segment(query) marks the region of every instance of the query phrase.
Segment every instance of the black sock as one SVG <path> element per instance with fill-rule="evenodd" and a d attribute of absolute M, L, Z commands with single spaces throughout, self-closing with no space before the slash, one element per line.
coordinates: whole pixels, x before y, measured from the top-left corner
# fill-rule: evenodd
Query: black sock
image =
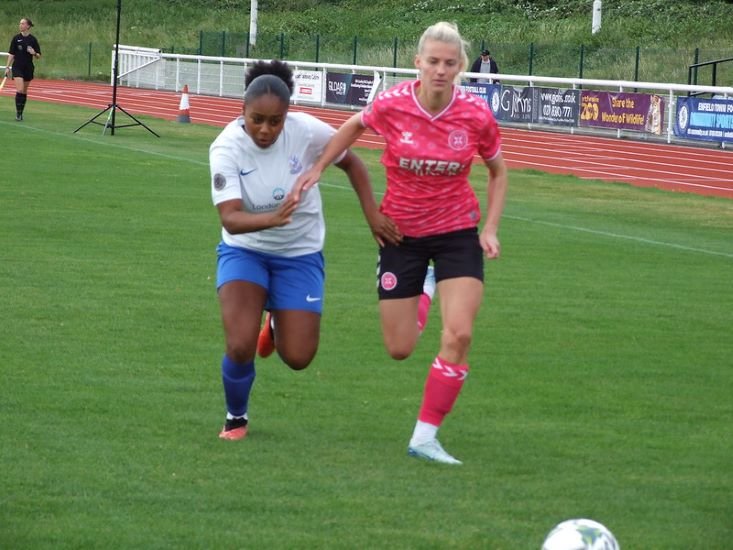
<path fill-rule="evenodd" d="M 25 94 L 18 92 L 15 97 L 16 107 L 18 114 L 22 114 L 23 113 L 27 98 L 27 94 Z"/>

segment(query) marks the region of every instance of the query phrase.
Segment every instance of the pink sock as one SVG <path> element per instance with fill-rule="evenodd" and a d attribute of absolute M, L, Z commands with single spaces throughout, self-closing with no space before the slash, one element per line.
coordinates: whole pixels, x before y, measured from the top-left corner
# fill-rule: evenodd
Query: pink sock
<path fill-rule="evenodd" d="M 468 365 L 458 365 L 450 363 L 436 356 L 432 365 L 425 384 L 423 399 L 417 420 L 436 426 L 440 426 L 444 418 L 451 410 L 460 392 L 469 369 Z"/>
<path fill-rule="evenodd" d="M 427 323 L 429 310 L 431 305 L 432 300 L 428 294 L 424 293 L 420 296 L 418 308 L 418 327 L 420 332 L 423 331 Z"/>

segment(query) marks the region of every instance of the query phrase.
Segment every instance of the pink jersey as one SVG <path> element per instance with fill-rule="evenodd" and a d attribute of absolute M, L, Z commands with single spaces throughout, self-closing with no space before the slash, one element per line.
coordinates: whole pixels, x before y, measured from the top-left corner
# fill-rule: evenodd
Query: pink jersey
<path fill-rule="evenodd" d="M 442 112 L 433 116 L 420 105 L 416 96 L 419 81 L 406 81 L 380 93 L 363 111 L 361 117 L 362 123 L 384 137 L 387 145 L 380 162 L 386 167 L 387 189 L 379 210 L 395 221 L 404 235 L 414 237 L 433 235 L 477 226 L 481 217 L 479 202 L 467 179 L 476 153 L 488 161 L 500 153 L 501 140 L 498 126 L 487 104 L 484 100 L 455 87 L 452 100 Z"/>

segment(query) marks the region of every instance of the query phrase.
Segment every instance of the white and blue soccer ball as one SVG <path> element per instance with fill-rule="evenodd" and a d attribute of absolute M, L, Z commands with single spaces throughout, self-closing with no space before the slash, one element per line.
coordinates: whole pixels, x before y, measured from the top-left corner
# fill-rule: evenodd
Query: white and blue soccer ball
<path fill-rule="evenodd" d="M 593 520 L 580 518 L 563 521 L 552 529 L 545 539 L 541 550 L 619 550 L 620 548 L 613 534 L 602 524 Z"/>

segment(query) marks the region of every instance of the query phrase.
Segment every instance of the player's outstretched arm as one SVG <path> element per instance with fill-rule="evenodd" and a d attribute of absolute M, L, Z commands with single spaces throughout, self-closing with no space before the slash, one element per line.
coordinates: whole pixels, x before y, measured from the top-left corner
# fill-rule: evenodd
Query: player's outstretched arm
<path fill-rule="evenodd" d="M 480 243 L 487 258 L 492 259 L 498 258 L 500 254 L 500 243 L 497 236 L 501 217 L 504 208 L 506 192 L 508 184 L 508 172 L 502 155 L 501 153 L 494 158 L 486 163 L 489 170 L 488 188 L 487 192 L 488 198 L 488 210 L 485 224 L 480 236 Z"/>
<path fill-rule="evenodd" d="M 346 173 L 356 193 L 366 220 L 377 243 L 383 248 L 386 241 L 397 245 L 402 240 L 402 236 L 393 220 L 380 212 L 373 193 L 366 167 L 359 157 L 348 149 L 343 159 L 335 165 Z"/>
<path fill-rule="evenodd" d="M 344 151 L 356 141 L 360 135 L 364 132 L 365 128 L 361 123 L 361 113 L 359 112 L 350 117 L 337 131 L 331 138 L 327 144 L 323 152 L 312 168 L 299 177 L 293 188 L 293 193 L 296 200 L 299 200 L 301 192 L 305 192 L 318 182 L 323 171 Z"/>
<path fill-rule="evenodd" d="M 217 205 L 222 226 L 231 234 L 237 234 L 254 232 L 269 228 L 282 226 L 291 222 L 293 213 L 298 205 L 292 194 L 288 194 L 278 208 L 272 212 L 258 213 L 245 212 L 242 208 L 242 201 L 238 199 L 225 201 Z"/>

